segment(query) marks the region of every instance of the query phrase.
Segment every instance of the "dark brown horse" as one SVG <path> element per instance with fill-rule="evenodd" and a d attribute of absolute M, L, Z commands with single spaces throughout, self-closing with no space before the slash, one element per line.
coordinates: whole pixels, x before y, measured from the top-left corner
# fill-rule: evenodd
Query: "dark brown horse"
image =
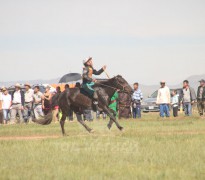
<path fill-rule="evenodd" d="M 64 124 L 69 111 L 72 110 L 76 113 L 77 117 L 77 120 L 85 127 L 88 132 L 92 132 L 93 130 L 87 126 L 85 122 L 82 119 L 83 110 L 87 110 L 88 109 L 93 110 L 95 109 L 93 105 L 92 99 L 82 93 L 81 93 L 80 89 L 76 88 L 73 88 L 60 94 L 55 96 L 52 103 L 56 103 L 57 100 L 59 105 L 61 112 L 62 110 L 62 117 L 60 121 L 61 126 L 63 135 L 65 135 Z M 119 123 L 115 117 L 116 113 L 112 110 L 109 107 L 111 97 L 112 97 L 117 89 L 123 92 L 125 92 L 131 95 L 132 91 L 132 88 L 122 76 L 118 75 L 113 78 L 103 81 L 99 81 L 95 84 L 94 88 L 98 95 L 99 99 L 99 108 L 107 114 L 110 118 L 108 125 L 107 125 L 109 129 L 111 128 L 113 123 L 115 123 L 119 130 L 123 130 L 123 128 Z M 39 124 L 46 125 L 51 123 L 52 119 L 51 113 L 44 117 L 46 118 L 39 120 L 35 120 L 35 122 Z"/>

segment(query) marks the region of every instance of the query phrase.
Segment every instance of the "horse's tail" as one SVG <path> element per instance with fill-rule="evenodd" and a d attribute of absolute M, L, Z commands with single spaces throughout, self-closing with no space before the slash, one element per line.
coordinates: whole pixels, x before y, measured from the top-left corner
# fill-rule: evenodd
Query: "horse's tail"
<path fill-rule="evenodd" d="M 40 119 L 36 120 L 38 119 L 33 120 L 35 123 L 43 125 L 49 125 L 52 121 L 52 109 L 48 114 Z M 51 102 L 51 108 L 53 109 L 54 107 L 59 105 L 58 99 L 59 99 L 60 94 L 56 94 L 52 97 Z"/>
<path fill-rule="evenodd" d="M 51 110 L 48 114 L 40 119 L 36 120 L 38 119 L 34 119 L 33 121 L 38 124 L 44 125 L 48 125 L 51 124 L 52 120 L 52 112 Z"/>

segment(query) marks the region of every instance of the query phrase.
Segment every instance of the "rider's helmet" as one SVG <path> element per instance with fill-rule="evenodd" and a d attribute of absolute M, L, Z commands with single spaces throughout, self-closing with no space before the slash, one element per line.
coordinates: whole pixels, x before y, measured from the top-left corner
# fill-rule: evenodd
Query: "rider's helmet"
<path fill-rule="evenodd" d="M 86 65 L 86 63 L 90 60 L 92 60 L 92 57 L 90 57 L 86 58 L 84 61 L 83 59 L 83 64 Z"/>

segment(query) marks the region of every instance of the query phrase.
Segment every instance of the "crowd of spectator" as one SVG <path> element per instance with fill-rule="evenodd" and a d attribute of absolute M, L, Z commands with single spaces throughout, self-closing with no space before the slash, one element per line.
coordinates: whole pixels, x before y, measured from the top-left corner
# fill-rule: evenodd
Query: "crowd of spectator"
<path fill-rule="evenodd" d="M 53 115 L 53 121 L 57 123 L 59 117 L 58 110 L 59 109 L 58 105 L 51 106 L 51 100 L 54 95 L 61 92 L 60 87 L 57 87 L 55 92 L 51 92 L 50 90 L 50 86 L 47 86 L 45 91 L 44 93 L 40 91 L 40 87 L 38 86 L 33 87 L 35 88 L 31 88 L 31 85 L 27 82 L 24 86 L 24 90 L 22 89 L 20 84 L 16 84 L 15 87 L 14 91 L 10 92 L 5 87 L 1 88 L 0 97 L 0 109 L 2 113 L 0 113 L 4 116 L 0 118 L 4 121 L 0 123 L 6 124 L 27 123 L 32 123 L 34 118 L 38 120 L 40 118 L 48 114 L 48 112 L 52 111 Z"/>
<path fill-rule="evenodd" d="M 197 96 L 193 88 L 189 85 L 189 81 L 184 79 L 183 83 L 183 87 L 181 90 L 180 94 L 177 93 L 177 90 L 172 90 L 174 91 L 170 92 L 170 87 L 166 86 L 166 82 L 164 80 L 160 82 L 160 89 L 159 87 L 156 103 L 157 106 L 158 104 L 160 111 L 160 117 L 171 117 L 170 112 L 172 108 L 173 114 L 173 116 L 176 117 L 178 116 L 178 112 L 180 109 L 180 107 L 182 107 L 186 116 L 191 116 L 192 114 L 193 105 L 197 102 L 197 106 L 200 117 L 204 118 L 205 108 L 205 80 L 204 79 L 200 80 L 200 84 L 197 91 Z M 132 108 L 133 118 L 141 118 L 141 103 L 143 99 L 143 96 L 138 83 L 134 83 L 134 92 L 132 96 Z"/>

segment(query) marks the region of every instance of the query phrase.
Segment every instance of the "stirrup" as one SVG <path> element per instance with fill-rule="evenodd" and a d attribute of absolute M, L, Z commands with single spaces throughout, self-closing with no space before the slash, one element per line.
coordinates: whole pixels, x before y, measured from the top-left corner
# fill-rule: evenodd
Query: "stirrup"
<path fill-rule="evenodd" d="M 98 101 L 94 100 L 93 103 L 94 105 L 98 105 Z"/>

